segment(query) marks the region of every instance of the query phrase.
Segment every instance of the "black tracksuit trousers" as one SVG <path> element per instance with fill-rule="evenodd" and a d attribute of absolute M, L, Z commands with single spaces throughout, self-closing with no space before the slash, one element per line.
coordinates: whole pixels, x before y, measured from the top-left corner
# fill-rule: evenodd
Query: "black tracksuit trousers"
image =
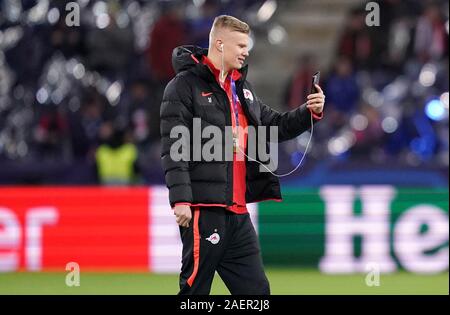
<path fill-rule="evenodd" d="M 182 260 L 182 268 L 180 276 L 180 289 L 179 294 L 194 294 L 205 295 L 209 294 L 215 272 L 218 272 L 231 294 L 236 295 L 269 295 L 270 291 L 268 280 L 264 272 L 258 239 L 249 214 L 236 214 L 221 207 L 193 207 L 193 217 L 188 228 L 180 227 L 180 232 L 183 245 Z"/>

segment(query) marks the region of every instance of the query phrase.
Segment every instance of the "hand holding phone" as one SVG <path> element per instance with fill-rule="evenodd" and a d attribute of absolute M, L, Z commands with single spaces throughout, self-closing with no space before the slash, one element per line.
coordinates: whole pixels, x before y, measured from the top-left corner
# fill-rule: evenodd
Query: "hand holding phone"
<path fill-rule="evenodd" d="M 318 92 L 315 86 L 317 84 L 319 84 L 320 78 L 320 71 L 317 71 L 312 77 L 312 83 L 311 90 L 310 94 L 313 94 Z"/>
<path fill-rule="evenodd" d="M 318 114 L 322 113 L 325 100 L 325 96 L 320 86 L 319 87 L 320 76 L 320 72 L 318 71 L 313 75 L 312 80 L 312 84 L 310 93 L 307 97 L 307 108 L 308 108 Z"/>

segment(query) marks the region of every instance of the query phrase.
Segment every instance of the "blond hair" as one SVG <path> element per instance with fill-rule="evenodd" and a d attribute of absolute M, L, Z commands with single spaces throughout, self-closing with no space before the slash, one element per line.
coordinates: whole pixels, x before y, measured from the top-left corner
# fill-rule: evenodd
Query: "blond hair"
<path fill-rule="evenodd" d="M 215 32 L 219 29 L 227 29 L 231 31 L 235 31 L 247 34 L 251 33 L 250 32 L 250 28 L 248 24 L 232 16 L 226 15 L 220 15 L 215 18 L 211 29 L 209 38 L 210 44 L 212 43 Z"/>

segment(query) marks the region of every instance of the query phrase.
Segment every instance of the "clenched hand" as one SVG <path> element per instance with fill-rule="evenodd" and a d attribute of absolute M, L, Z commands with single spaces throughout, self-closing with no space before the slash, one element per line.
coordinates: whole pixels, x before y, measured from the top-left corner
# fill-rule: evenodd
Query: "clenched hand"
<path fill-rule="evenodd" d="M 176 217 L 176 221 L 178 225 L 185 227 L 189 227 L 189 224 L 192 218 L 192 214 L 190 206 L 186 205 L 176 205 L 174 208 L 174 213 Z"/>

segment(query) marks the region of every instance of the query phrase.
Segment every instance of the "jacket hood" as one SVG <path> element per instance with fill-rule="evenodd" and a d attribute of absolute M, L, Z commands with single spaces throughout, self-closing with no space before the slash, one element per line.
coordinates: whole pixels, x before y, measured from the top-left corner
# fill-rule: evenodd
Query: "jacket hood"
<path fill-rule="evenodd" d="M 174 49 L 172 53 L 172 65 L 175 73 L 178 73 L 193 67 L 200 61 L 203 55 L 207 56 L 208 49 L 192 45 L 182 45 L 184 46 L 179 46 Z"/>

